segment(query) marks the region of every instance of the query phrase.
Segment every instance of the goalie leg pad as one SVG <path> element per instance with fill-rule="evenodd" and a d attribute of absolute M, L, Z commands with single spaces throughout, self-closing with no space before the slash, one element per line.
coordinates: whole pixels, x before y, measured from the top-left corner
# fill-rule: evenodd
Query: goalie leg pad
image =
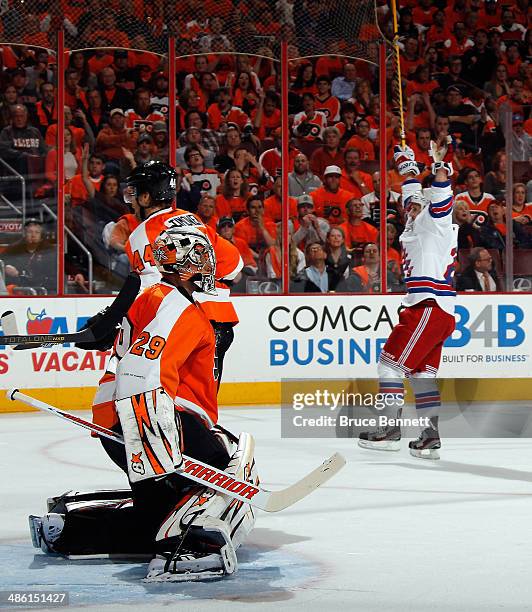
<path fill-rule="evenodd" d="M 116 401 L 116 407 L 122 428 L 125 444 L 129 479 L 132 484 L 144 480 L 173 473 L 181 469 L 183 465 L 183 461 L 181 453 L 181 423 L 172 401 L 162 388 L 154 390 Z"/>
<path fill-rule="evenodd" d="M 230 574 L 236 571 L 236 556 L 234 552 L 242 543 L 255 524 L 255 514 L 252 506 L 205 487 L 199 487 L 187 494 L 163 522 L 156 537 L 156 542 L 159 553 L 151 563 L 147 577 L 147 581 L 174 580 L 194 580 L 209 577 L 204 572 L 214 572 L 217 576 Z M 225 471 L 240 479 L 259 484 L 254 458 L 254 440 L 250 434 L 242 433 L 236 448 Z M 194 572 L 192 565 L 196 562 L 200 564 Z"/>
<path fill-rule="evenodd" d="M 139 528 L 139 516 L 133 506 L 131 490 L 117 490 L 113 491 L 96 491 L 84 492 L 70 491 L 48 500 L 48 513 L 43 516 L 29 516 L 29 524 L 33 545 L 46 553 L 53 553 L 65 556 L 80 556 L 107 557 L 111 555 L 128 557 L 140 555 L 149 558 L 153 553 L 153 539 L 143 530 Z"/>

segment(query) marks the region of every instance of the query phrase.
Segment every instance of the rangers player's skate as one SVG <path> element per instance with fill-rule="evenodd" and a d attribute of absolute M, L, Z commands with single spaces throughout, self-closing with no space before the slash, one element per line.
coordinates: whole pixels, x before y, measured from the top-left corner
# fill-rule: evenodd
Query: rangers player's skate
<path fill-rule="evenodd" d="M 423 430 L 419 438 L 409 443 L 410 454 L 415 457 L 419 458 L 435 460 L 441 459 L 438 451 L 441 447 L 441 442 L 437 426 L 435 419 L 430 419 L 431 426 Z"/>
<path fill-rule="evenodd" d="M 359 433 L 358 445 L 362 448 L 385 451 L 400 451 L 401 431 L 400 426 L 393 424 L 395 425 L 380 426 L 373 430 Z M 397 418 L 400 418 L 402 412 L 400 409 L 397 413 Z"/>

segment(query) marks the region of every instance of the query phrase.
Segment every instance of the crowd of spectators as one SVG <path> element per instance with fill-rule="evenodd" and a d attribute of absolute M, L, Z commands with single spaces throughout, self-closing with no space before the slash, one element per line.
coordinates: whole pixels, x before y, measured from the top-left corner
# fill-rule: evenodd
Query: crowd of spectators
<path fill-rule="evenodd" d="M 279 288 L 282 271 L 282 222 L 288 223 L 291 290 L 307 292 L 381 291 L 379 240 L 382 207 L 386 213 L 387 290 L 403 291 L 398 239 L 405 222 L 400 195 L 401 178 L 391 165 L 393 146 L 399 142 L 400 125 L 391 67 L 387 81 L 387 150 L 379 146 L 379 69 L 367 61 L 347 59 L 355 41 L 368 57 L 376 57 L 375 28 L 354 19 L 345 24 L 336 3 L 316 0 L 185 0 L 179 15 L 164 2 L 79 0 L 63 5 L 59 23 L 65 29 L 68 47 L 90 49 L 69 52 L 65 80 L 64 167 L 67 227 L 92 254 L 96 276 L 107 290 L 118 287 L 128 268 L 124 245 L 136 222 L 120 194 L 125 177 L 138 163 L 169 159 L 168 70 L 165 54 L 169 33 L 177 38 L 177 165 L 179 176 L 177 206 L 194 212 L 239 248 L 245 263 L 244 273 L 234 289 L 245 293 L 251 280 L 269 279 L 268 287 Z M 398 14 L 407 140 L 422 168 L 421 180 L 430 183 L 430 140 L 451 133 L 457 144 L 454 159 L 455 221 L 459 226 L 459 289 L 492 290 L 500 287 L 507 228 L 506 216 L 511 214 L 515 249 L 532 249 L 531 160 L 532 120 L 529 113 L 532 94 L 530 11 L 527 0 L 401 0 Z M 57 66 L 54 54 L 40 47 L 54 48 L 54 15 L 42 1 L 33 14 L 30 2 L 12 5 L 0 17 L 5 41 L 23 36 L 23 45 L 0 44 L 0 158 L 25 179 L 26 204 L 32 217 L 38 217 L 43 200 L 54 211 L 57 192 Z M 281 121 L 279 39 L 288 40 L 290 61 L 289 219 L 283 219 L 281 200 Z M 67 267 L 75 291 L 86 291 L 86 259 L 74 241 L 68 246 Z M 511 194 L 506 191 L 506 161 L 503 125 L 507 112 L 511 118 L 511 149 L 520 174 Z M 378 1 L 377 12 L 380 29 L 391 38 L 392 22 L 388 3 Z M 21 199 L 21 183 L 5 178 L 3 195 L 17 206 Z M 489 260 L 495 281 L 473 274 Z M 385 192 L 378 161 L 384 156 L 388 163 Z"/>

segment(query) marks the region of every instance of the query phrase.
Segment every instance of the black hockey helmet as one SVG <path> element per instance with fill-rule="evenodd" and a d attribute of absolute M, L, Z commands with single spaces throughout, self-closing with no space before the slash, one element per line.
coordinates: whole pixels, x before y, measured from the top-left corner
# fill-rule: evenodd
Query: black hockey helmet
<path fill-rule="evenodd" d="M 124 191 L 124 198 L 129 204 L 128 197 L 135 197 L 142 193 L 149 193 L 154 203 L 161 202 L 170 203 L 175 199 L 177 191 L 177 180 L 178 176 L 175 170 L 169 165 L 159 161 L 151 161 L 138 165 L 130 174 L 126 179 L 127 188 Z"/>

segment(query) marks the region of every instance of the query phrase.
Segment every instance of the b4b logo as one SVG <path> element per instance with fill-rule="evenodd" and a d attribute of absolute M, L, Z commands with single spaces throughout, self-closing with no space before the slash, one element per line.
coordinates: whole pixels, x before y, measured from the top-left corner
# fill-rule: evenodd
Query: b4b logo
<path fill-rule="evenodd" d="M 484 347 L 516 347 L 522 344 L 525 338 L 525 332 L 522 326 L 524 318 L 524 313 L 521 307 L 514 305 L 491 305 L 485 306 L 475 318 L 471 321 L 471 315 L 468 309 L 461 305 L 455 306 L 456 328 L 452 335 L 445 343 L 444 347 L 459 348 L 463 347 L 473 340 L 482 340 Z"/>

